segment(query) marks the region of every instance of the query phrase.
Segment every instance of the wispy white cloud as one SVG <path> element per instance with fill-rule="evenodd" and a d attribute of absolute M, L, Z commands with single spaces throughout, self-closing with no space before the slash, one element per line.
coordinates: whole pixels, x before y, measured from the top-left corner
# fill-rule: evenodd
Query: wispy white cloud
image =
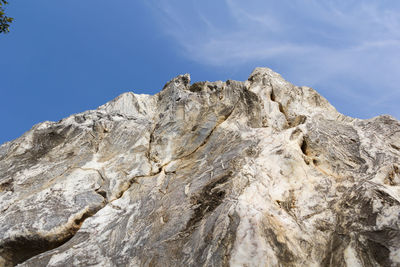
<path fill-rule="evenodd" d="M 268 66 L 279 65 L 289 79 L 298 83 L 321 87 L 325 96 L 339 96 L 353 98 L 354 106 L 349 108 L 348 112 L 352 112 L 352 108 L 361 109 L 352 113 L 366 117 L 381 113 L 390 113 L 400 118 L 400 105 L 396 107 L 395 101 L 400 102 L 400 18 L 400 2 L 385 0 L 327 0 L 323 1 L 311 0 L 272 1 L 258 0 L 243 1 L 239 0 L 203 1 L 188 0 L 184 3 L 172 0 L 151 1 L 151 6 L 160 13 L 161 26 L 165 33 L 176 41 L 183 56 L 202 64 L 218 68 L 228 68 L 232 65 L 243 65 L 250 66 L 262 64 Z"/>

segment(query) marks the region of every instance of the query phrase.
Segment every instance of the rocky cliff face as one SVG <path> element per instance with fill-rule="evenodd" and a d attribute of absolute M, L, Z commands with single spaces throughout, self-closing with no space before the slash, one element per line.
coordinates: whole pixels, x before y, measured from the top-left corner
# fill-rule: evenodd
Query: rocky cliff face
<path fill-rule="evenodd" d="M 191 84 L 189 75 L 178 76 L 167 84 L 161 92 L 153 96 L 126 93 L 95 110 L 73 115 L 58 122 L 45 122 L 35 126 L 21 137 L 0 147 L 0 266 L 161 266 L 400 266 L 400 122 L 389 116 L 381 116 L 367 120 L 353 119 L 340 114 L 322 97 L 311 88 L 294 86 L 269 69 L 257 68 L 246 81 L 206 82 Z"/>

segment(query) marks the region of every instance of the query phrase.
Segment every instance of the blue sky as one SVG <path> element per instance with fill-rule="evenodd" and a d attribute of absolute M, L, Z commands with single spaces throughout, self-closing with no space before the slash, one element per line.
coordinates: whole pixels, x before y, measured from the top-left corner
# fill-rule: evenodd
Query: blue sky
<path fill-rule="evenodd" d="M 72 0 L 66 2 L 50 0 L 22 1 L 11 0 L 6 13 L 16 18 L 9 34 L 0 36 L 0 47 L 2 54 L 0 61 L 0 143 L 14 139 L 28 130 L 36 123 L 47 120 L 56 121 L 71 114 L 93 109 L 126 91 L 153 94 L 159 91 L 168 80 L 179 74 L 190 73 L 193 81 L 235 79 L 244 81 L 256 66 L 270 67 L 294 84 L 311 86 L 330 101 L 340 112 L 353 117 L 368 118 L 381 114 L 388 114 L 400 118 L 400 1 L 378 0 L 291 0 L 283 1 L 261 0 L 178 0 L 115 1 L 93 0 L 78 1 Z"/>

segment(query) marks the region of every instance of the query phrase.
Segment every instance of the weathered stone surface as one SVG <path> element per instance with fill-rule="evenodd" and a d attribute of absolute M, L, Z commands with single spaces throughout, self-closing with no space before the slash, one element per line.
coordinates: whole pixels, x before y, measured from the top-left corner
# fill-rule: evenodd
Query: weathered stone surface
<path fill-rule="evenodd" d="M 207 82 L 191 84 L 189 75 L 178 76 L 167 84 L 161 92 L 153 96 L 126 93 L 95 110 L 73 115 L 58 122 L 45 122 L 35 126 L 21 137 L 0 147 L 0 266 L 173 266 L 400 266 L 400 122 L 389 116 L 381 116 L 367 120 L 349 118 L 337 112 L 327 101 L 311 88 L 294 86 L 269 69 L 257 68 L 247 81 Z"/>

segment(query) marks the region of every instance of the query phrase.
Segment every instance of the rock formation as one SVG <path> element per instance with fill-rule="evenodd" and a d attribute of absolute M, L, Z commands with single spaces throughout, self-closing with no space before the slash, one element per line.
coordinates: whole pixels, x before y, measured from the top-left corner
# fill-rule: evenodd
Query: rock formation
<path fill-rule="evenodd" d="M 74 115 L 60 121 L 40 123 L 19 138 L 0 147 L 0 266 L 164 266 L 400 266 L 400 122 L 387 115 L 365 120 L 350 118 L 339 113 L 312 88 L 294 86 L 269 69 L 257 67 L 246 82 L 228 81 L 190 83 L 189 75 L 178 76 L 165 85 L 162 91 L 153 96 L 125 93 L 97 109 Z"/>

